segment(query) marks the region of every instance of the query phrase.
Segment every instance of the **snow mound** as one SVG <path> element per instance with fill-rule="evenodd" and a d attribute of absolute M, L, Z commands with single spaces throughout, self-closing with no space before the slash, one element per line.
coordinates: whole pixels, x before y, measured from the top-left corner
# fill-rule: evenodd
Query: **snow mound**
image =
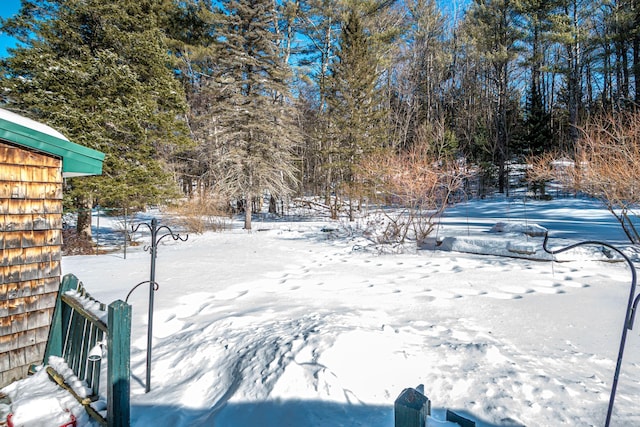
<path fill-rule="evenodd" d="M 532 224 L 508 222 L 498 222 L 492 227 L 490 231 L 494 233 L 509 233 L 522 234 L 527 235 L 533 237 L 543 237 L 547 234 L 548 230 L 545 228 L 537 224 Z"/>
<path fill-rule="evenodd" d="M 487 233 L 465 236 L 447 236 L 427 239 L 421 246 L 422 249 L 430 249 L 451 252 L 457 252 L 474 254 L 531 259 L 545 261 L 551 261 L 555 258 L 543 249 L 543 238 L 547 234 L 547 229 L 537 224 L 533 224 L 498 222 L 490 228 L 489 232 L 493 236 L 488 238 Z"/>

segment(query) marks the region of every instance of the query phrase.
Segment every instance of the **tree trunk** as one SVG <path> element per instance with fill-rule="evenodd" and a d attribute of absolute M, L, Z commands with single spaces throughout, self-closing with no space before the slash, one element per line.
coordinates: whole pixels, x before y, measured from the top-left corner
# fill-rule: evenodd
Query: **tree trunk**
<path fill-rule="evenodd" d="M 76 207 L 78 209 L 76 229 L 78 237 L 90 241 L 92 238 L 92 233 L 91 226 L 92 218 L 91 211 L 93 202 L 90 197 L 86 197 L 79 200 Z"/>
<path fill-rule="evenodd" d="M 270 214 L 277 214 L 277 203 L 276 198 L 272 195 L 271 194 L 269 201 L 269 208 L 268 210 Z"/>
<path fill-rule="evenodd" d="M 640 103 L 640 31 L 636 30 L 636 33 L 633 38 L 633 70 L 635 85 L 635 98 L 636 108 Z M 636 2 L 635 28 L 637 29 L 640 28 L 640 10 L 637 9 L 640 8 L 640 2 Z"/>
<path fill-rule="evenodd" d="M 499 193 L 503 194 L 508 191 L 507 172 L 506 166 L 508 145 L 508 129 L 507 106 L 508 78 L 508 63 L 498 65 L 498 95 L 497 130 L 497 160 L 499 169 L 498 184 L 498 189 Z"/>
<path fill-rule="evenodd" d="M 354 201 L 353 193 L 352 191 L 349 197 L 349 221 L 352 222 L 355 220 L 354 205 L 353 207 Z"/>
<path fill-rule="evenodd" d="M 581 89 L 581 46 L 580 41 L 577 35 L 579 31 L 578 12 L 577 0 L 573 0 L 570 6 L 564 11 L 572 18 L 573 34 L 572 41 L 566 46 L 567 52 L 567 89 L 568 95 L 569 129 L 570 149 L 575 149 L 579 136 L 578 122 L 579 118 L 579 112 L 582 92 Z"/>
<path fill-rule="evenodd" d="M 252 196 L 248 195 L 247 195 L 245 204 L 244 209 L 245 207 L 245 212 L 244 229 L 250 231 L 252 226 L 251 221 L 252 223 Z"/>

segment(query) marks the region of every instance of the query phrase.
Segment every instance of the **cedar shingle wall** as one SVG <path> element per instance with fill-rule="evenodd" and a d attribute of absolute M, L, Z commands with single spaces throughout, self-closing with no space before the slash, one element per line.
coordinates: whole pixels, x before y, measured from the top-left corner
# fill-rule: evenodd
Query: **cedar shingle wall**
<path fill-rule="evenodd" d="M 61 160 L 0 142 L 0 388 L 17 379 L 24 378 L 30 365 L 42 363 L 49 327 L 60 279 L 62 212 L 62 185 Z"/>

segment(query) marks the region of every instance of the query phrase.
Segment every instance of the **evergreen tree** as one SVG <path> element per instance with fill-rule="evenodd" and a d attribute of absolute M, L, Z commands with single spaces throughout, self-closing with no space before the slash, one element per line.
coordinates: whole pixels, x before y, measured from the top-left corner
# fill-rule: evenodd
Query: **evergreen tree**
<path fill-rule="evenodd" d="M 504 193 L 507 186 L 507 174 L 506 165 L 512 130 L 509 114 L 511 109 L 511 67 L 517 56 L 517 41 L 522 37 L 515 25 L 517 17 L 514 1 L 510 0 L 474 0 L 470 8 L 468 18 L 468 28 L 481 59 L 487 62 L 489 75 L 490 89 L 493 93 L 494 102 L 491 107 L 494 122 L 493 127 L 495 143 L 493 151 L 494 161 L 498 168 L 498 192 Z"/>
<path fill-rule="evenodd" d="M 564 86 L 561 90 L 561 99 L 564 103 L 567 114 L 567 121 L 566 126 L 568 135 L 567 150 L 574 151 L 579 138 L 580 117 L 583 106 L 583 82 L 582 73 L 585 59 L 584 54 L 588 36 L 588 30 L 590 26 L 588 22 L 589 6 L 588 2 L 583 2 L 579 0 L 561 0 L 557 13 L 553 18 L 553 39 L 561 45 L 564 51 L 563 60 L 556 65 L 562 70 L 564 77 Z"/>
<path fill-rule="evenodd" d="M 553 138 L 550 126 L 550 116 L 544 106 L 538 86 L 532 80 L 527 99 L 527 103 L 525 111 L 524 130 L 524 146 L 520 148 L 524 154 L 530 154 L 539 155 L 553 148 L 552 139 Z"/>
<path fill-rule="evenodd" d="M 406 2 L 408 13 L 406 19 L 408 30 L 404 45 L 401 51 L 394 75 L 395 88 L 393 107 L 394 121 L 400 125 L 393 143 L 406 149 L 415 144 L 421 129 L 432 128 L 436 123 L 443 124 L 447 113 L 451 116 L 454 110 L 449 106 L 453 100 L 449 93 L 451 86 L 448 82 L 457 70 L 453 70 L 451 46 L 447 38 L 446 19 L 437 6 L 435 0 L 411 0 Z"/>
<path fill-rule="evenodd" d="M 288 68 L 278 53 L 277 35 L 273 29 L 273 3 L 268 0 L 228 0 L 223 2 L 225 10 L 222 14 L 216 53 L 216 68 L 211 70 L 213 78 L 207 80 L 206 94 L 209 98 L 210 121 L 214 123 L 218 133 L 211 135 L 220 154 L 218 168 L 219 179 L 216 184 L 230 195 L 244 202 L 245 217 L 244 228 L 250 231 L 253 201 L 266 191 L 273 196 L 284 196 L 292 192 L 292 184 L 295 180 L 296 170 L 292 155 L 292 149 L 298 139 L 288 86 Z"/>
<path fill-rule="evenodd" d="M 300 13 L 303 18 L 303 25 L 300 31 L 309 42 L 303 52 L 300 64 L 309 69 L 309 81 L 303 89 L 303 95 L 308 106 L 305 110 L 304 132 L 306 136 L 303 147 L 306 158 L 306 166 L 312 186 L 317 193 L 324 194 L 325 204 L 330 205 L 331 201 L 331 194 L 334 182 L 333 171 L 330 166 L 331 162 L 328 111 L 330 65 L 334 59 L 340 30 L 341 17 L 344 7 L 345 0 L 306 0 L 300 4 Z"/>
<path fill-rule="evenodd" d="M 187 121 L 194 144 L 176 153 L 172 160 L 184 194 L 191 197 L 195 191 L 202 197 L 215 181 L 212 170 L 217 161 L 217 151 L 211 140 L 210 135 L 216 133 L 211 124 L 210 100 L 204 90 L 206 83 L 217 63 L 214 44 L 217 27 L 219 23 L 210 0 L 186 0 L 170 10 L 165 17 L 169 47 L 177 62 L 177 75 L 183 85 L 189 106 Z"/>
<path fill-rule="evenodd" d="M 307 0 L 299 2 L 298 14 L 302 17 L 300 33 L 305 35 L 306 47 L 299 58 L 299 64 L 308 68 L 309 79 L 305 82 L 301 91 L 306 98 L 305 118 L 304 127 L 306 139 L 303 152 L 307 174 L 315 191 L 323 194 L 327 205 L 331 205 L 331 195 L 343 180 L 342 171 L 335 166 L 340 160 L 335 156 L 336 142 L 333 137 L 336 125 L 332 121 L 329 101 L 332 96 L 333 85 L 332 76 L 340 47 L 341 30 L 344 20 L 350 9 L 357 10 L 369 39 L 370 50 L 367 54 L 377 62 L 374 72 L 379 78 L 384 72 L 383 67 L 391 68 L 391 58 L 390 49 L 393 45 L 390 41 L 400 31 L 397 24 L 402 19 L 395 19 L 391 7 L 396 1 L 379 0 Z M 335 217 L 336 212 L 333 208 L 331 212 Z"/>
<path fill-rule="evenodd" d="M 106 153 L 102 176 L 69 181 L 71 192 L 67 195 L 84 214 L 96 202 L 108 206 L 139 208 L 175 194 L 173 180 L 165 168 L 166 160 L 176 146 L 187 143 L 186 130 L 181 118 L 186 109 L 184 93 L 179 83 L 174 77 L 172 60 L 169 55 L 162 29 L 158 25 L 158 17 L 168 4 L 151 0 L 132 2 L 125 0 L 34 0 L 23 3 L 19 13 L 15 18 L 2 22 L 2 30 L 19 38 L 21 43 L 2 64 L 1 82 L 4 89 L 3 102 L 5 107 L 44 122 L 59 130 L 73 141 Z M 85 216 L 79 216 L 78 227 L 81 234 L 90 235 Z"/>
<path fill-rule="evenodd" d="M 356 11 L 351 9 L 343 26 L 336 60 L 331 66 L 330 95 L 329 101 L 333 144 L 329 147 L 334 175 L 339 176 L 347 186 L 353 198 L 355 171 L 359 161 L 363 156 L 383 146 L 386 134 L 383 125 L 384 109 L 381 102 L 381 94 L 377 86 L 378 82 L 377 64 L 369 37 L 365 32 L 360 17 Z M 353 203 L 350 203 L 350 218 L 353 217 Z"/>
<path fill-rule="evenodd" d="M 532 154 L 539 155 L 553 147 L 550 124 L 551 117 L 547 110 L 543 83 L 544 53 L 545 47 L 549 45 L 549 33 L 552 29 L 551 17 L 552 13 L 557 6 L 557 0 L 519 0 L 517 7 L 523 22 L 523 39 L 527 42 L 528 48 L 524 62 L 529 69 L 529 76 L 530 80 L 525 109 L 523 142 L 525 146 L 519 147 L 524 154 Z"/>
<path fill-rule="evenodd" d="M 613 80 L 614 84 L 612 102 L 617 109 L 629 108 L 636 109 L 640 96 L 638 92 L 640 86 L 640 2 L 636 0 L 614 0 L 605 2 L 603 19 L 605 28 L 605 33 L 601 40 L 608 45 L 609 55 L 611 56 Z M 635 106 L 631 101 L 635 102 Z"/>

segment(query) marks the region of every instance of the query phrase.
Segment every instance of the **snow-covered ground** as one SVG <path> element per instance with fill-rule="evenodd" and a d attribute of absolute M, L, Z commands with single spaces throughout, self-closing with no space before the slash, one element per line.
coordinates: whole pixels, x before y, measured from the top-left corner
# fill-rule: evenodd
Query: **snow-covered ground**
<path fill-rule="evenodd" d="M 133 306 L 131 419 L 133 426 L 299 427 L 338 426 L 393 427 L 393 403 L 404 388 L 421 385 L 432 402 L 434 425 L 443 425 L 445 407 L 477 420 L 479 426 L 600 426 L 604 424 L 632 274 L 624 262 L 606 262 L 599 249 L 565 254 L 562 263 L 429 249 L 382 255 L 355 233 L 342 233 L 338 223 L 294 217 L 288 220 L 257 221 L 251 234 L 241 231 L 239 223 L 230 231 L 190 236 L 186 243 L 165 239 L 158 252 L 156 277 L 160 285 L 155 297 L 151 392 L 144 393 L 148 288 L 136 289 L 129 300 Z M 441 240 L 450 237 L 492 241 L 517 237 L 488 232 L 497 222 L 516 223 L 526 228 L 536 224 L 549 229 L 552 248 L 592 238 L 626 246 L 625 238 L 612 216 L 595 202 L 582 199 L 564 199 L 547 202 L 488 200 L 465 203 L 447 211 L 434 236 Z M 150 258 L 140 245 L 123 254 L 64 257 L 63 271 L 77 275 L 92 295 L 105 303 L 124 298 L 135 284 L 148 279 Z M 640 425 L 640 339 L 637 327 L 629 333 L 614 409 L 612 426 Z M 3 389 L 14 399 L 15 421 L 20 412 L 48 414 L 66 407 L 78 416 L 79 425 L 89 425 L 86 415 L 66 397 L 59 397 L 44 373 Z M 541 237 L 521 237 L 533 248 L 540 254 Z"/>

